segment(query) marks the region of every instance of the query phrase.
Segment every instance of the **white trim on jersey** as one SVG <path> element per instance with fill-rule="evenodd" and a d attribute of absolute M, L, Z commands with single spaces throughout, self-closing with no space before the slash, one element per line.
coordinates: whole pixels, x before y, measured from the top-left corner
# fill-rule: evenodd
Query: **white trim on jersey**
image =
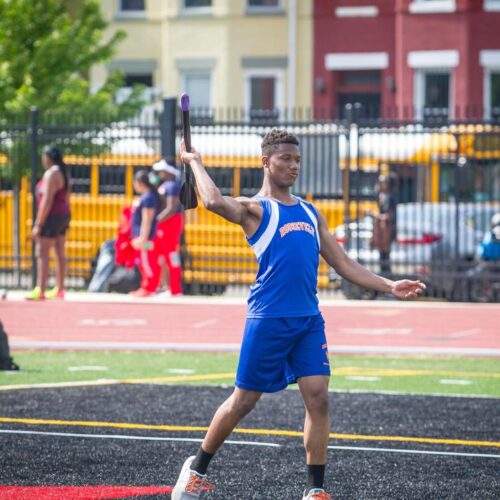
<path fill-rule="evenodd" d="M 277 202 L 273 200 L 269 199 L 271 210 L 270 218 L 267 227 L 264 232 L 256 242 L 252 246 L 253 249 L 258 259 L 262 255 L 269 245 L 275 234 L 279 223 L 279 207 Z"/>
<path fill-rule="evenodd" d="M 299 198 L 298 198 L 300 203 L 302 207 L 313 223 L 315 229 L 315 233 L 318 244 L 319 249 L 320 247 L 320 239 L 318 229 L 318 221 L 317 217 L 313 214 L 312 210 Z"/>

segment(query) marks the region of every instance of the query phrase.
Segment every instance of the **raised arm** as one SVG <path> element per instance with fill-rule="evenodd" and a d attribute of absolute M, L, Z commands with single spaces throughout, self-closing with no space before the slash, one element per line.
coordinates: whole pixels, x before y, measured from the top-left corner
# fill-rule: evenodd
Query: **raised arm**
<path fill-rule="evenodd" d="M 219 189 L 206 171 L 202 162 L 200 153 L 192 147 L 192 152 L 188 153 L 185 148 L 183 141 L 180 147 L 180 155 L 183 162 L 190 165 L 196 180 L 197 187 L 204 206 L 209 210 L 219 215 L 230 222 L 240 225 L 248 236 L 252 235 L 257 229 L 262 217 L 262 208 L 258 202 L 245 197 L 235 198 L 227 196 L 223 196 Z"/>
<path fill-rule="evenodd" d="M 375 290 L 386 293 L 390 293 L 399 298 L 404 299 L 415 297 L 421 293 L 426 288 L 423 282 L 404 279 L 405 280 L 394 281 L 375 274 L 349 257 L 330 232 L 326 220 L 322 214 L 318 211 L 319 229 L 321 248 L 321 254 L 327 263 L 336 270 L 339 275 L 351 282 L 362 287 Z"/>

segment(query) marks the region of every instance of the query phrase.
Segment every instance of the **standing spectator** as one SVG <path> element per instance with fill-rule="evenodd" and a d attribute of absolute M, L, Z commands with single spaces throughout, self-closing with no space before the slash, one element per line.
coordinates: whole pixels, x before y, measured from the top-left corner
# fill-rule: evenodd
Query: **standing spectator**
<path fill-rule="evenodd" d="M 156 219 L 160 206 L 160 197 L 150 180 L 148 172 L 144 170 L 140 170 L 135 174 L 134 181 L 134 189 L 141 196 L 134 204 L 132 211 L 131 228 L 132 244 L 136 251 L 136 258 L 138 261 L 142 279 L 140 288 L 130 293 L 138 297 L 145 297 L 154 294 L 158 287 L 161 271 L 157 246 L 154 241 L 156 233 Z"/>
<path fill-rule="evenodd" d="M 381 272 L 384 275 L 391 275 L 390 250 L 392 242 L 396 240 L 396 223 L 397 201 L 395 185 L 396 181 L 394 175 L 380 175 L 377 182 L 376 189 L 377 196 L 378 214 L 373 215 L 374 219 L 373 228 L 373 234 L 372 247 L 379 249 Z"/>
<path fill-rule="evenodd" d="M 32 232 L 32 237 L 36 244 L 37 268 L 37 285 L 25 299 L 32 300 L 43 300 L 47 298 L 64 298 L 64 281 L 66 268 L 65 247 L 65 236 L 70 224 L 71 215 L 69 201 L 69 190 L 70 184 L 67 169 L 61 151 L 53 146 L 48 146 L 43 149 L 42 162 L 45 171 L 43 176 L 36 186 L 37 213 Z M 46 292 L 49 270 L 49 253 L 53 245 L 56 253 L 56 286 L 51 290 Z"/>
<path fill-rule="evenodd" d="M 182 294 L 182 273 L 180 253 L 180 242 L 184 224 L 182 208 L 179 198 L 181 186 L 179 170 L 162 159 L 153 165 L 153 170 L 157 172 L 162 182 L 158 189 L 159 194 L 164 198 L 164 207 L 157 217 L 157 232 L 156 241 L 158 242 L 159 252 L 163 260 L 162 267 L 168 269 L 169 281 L 171 295 L 178 295 Z"/>

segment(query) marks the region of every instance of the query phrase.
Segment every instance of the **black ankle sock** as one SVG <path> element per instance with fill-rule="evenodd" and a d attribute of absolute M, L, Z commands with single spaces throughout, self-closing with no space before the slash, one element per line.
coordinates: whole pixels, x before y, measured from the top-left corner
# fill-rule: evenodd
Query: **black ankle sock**
<path fill-rule="evenodd" d="M 326 465 L 309 465 L 308 463 L 307 467 L 308 471 L 307 490 L 308 491 L 314 488 L 323 488 L 325 469 Z"/>
<path fill-rule="evenodd" d="M 215 455 L 206 452 L 200 447 L 192 463 L 190 468 L 195 471 L 202 475 L 206 474 L 207 469 L 211 459 Z"/>

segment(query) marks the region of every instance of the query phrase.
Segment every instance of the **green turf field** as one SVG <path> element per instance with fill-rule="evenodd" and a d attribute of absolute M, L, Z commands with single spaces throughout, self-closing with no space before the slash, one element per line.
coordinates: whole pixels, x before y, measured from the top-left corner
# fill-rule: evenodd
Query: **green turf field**
<path fill-rule="evenodd" d="M 237 354 L 130 352 L 83 352 L 17 351 L 12 354 L 15 360 L 23 369 L 19 372 L 0 372 L 0 387 L 19 385 L 91 381 L 103 379 L 136 383 L 158 383 L 232 385 L 237 362 Z M 462 394 L 500 397 L 500 359 L 490 358 L 363 356 L 334 356 L 332 362 L 334 370 L 330 388 L 338 390 L 385 391 L 418 394 Z"/>

